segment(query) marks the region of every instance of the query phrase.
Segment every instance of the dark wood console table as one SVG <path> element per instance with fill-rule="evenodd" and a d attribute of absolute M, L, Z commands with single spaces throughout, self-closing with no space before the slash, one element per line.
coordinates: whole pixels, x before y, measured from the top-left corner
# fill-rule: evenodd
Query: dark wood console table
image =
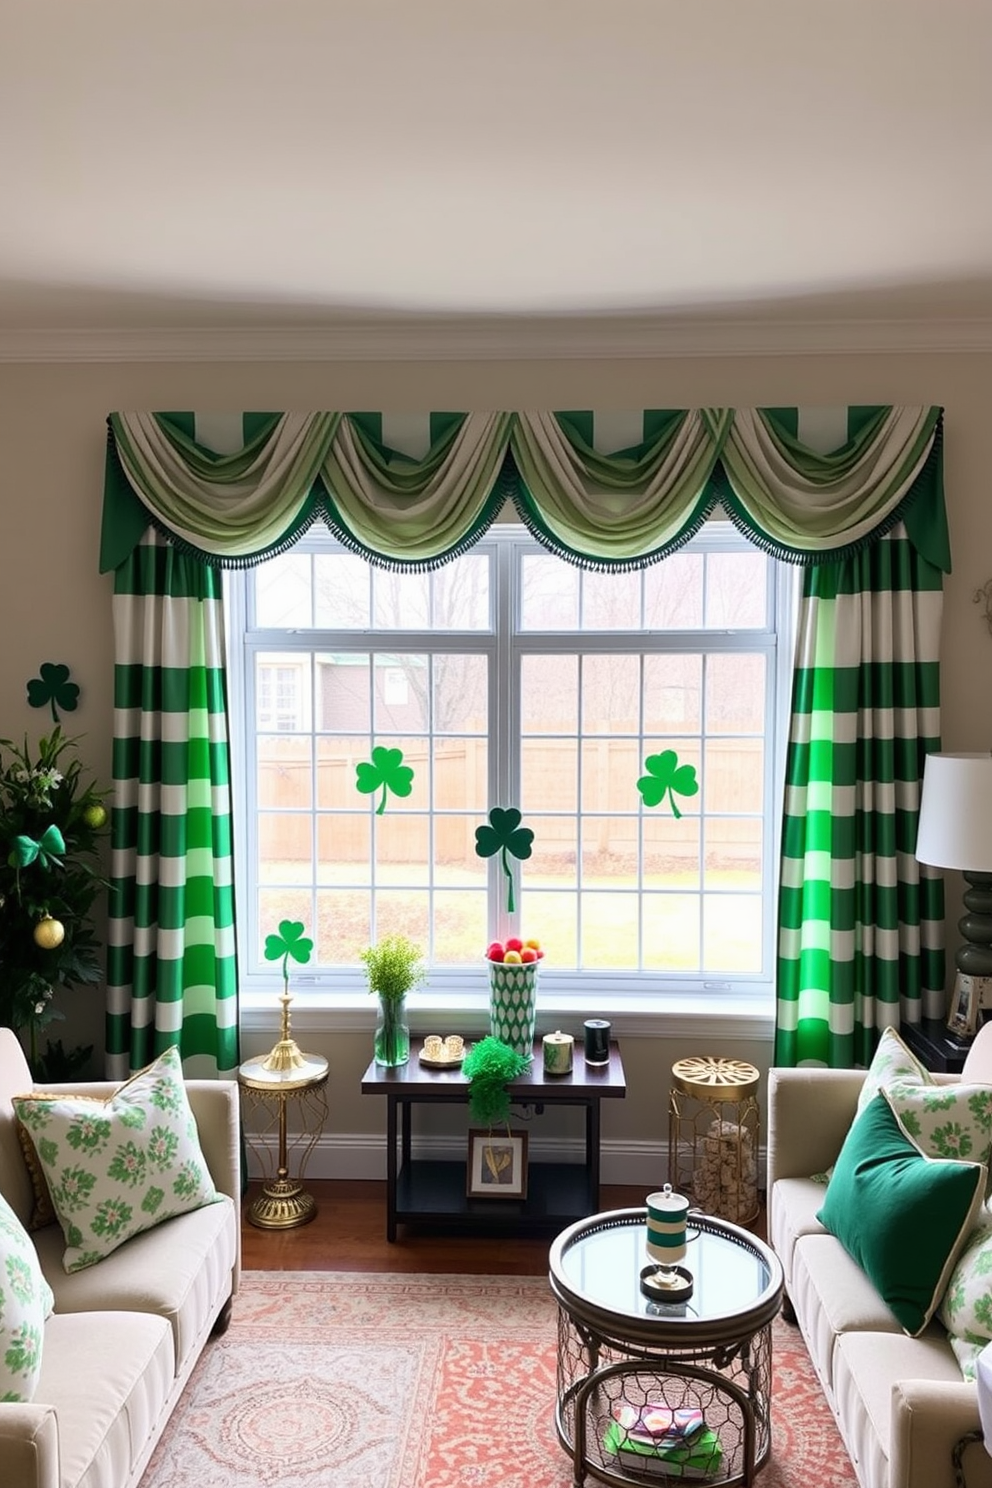
<path fill-rule="evenodd" d="M 973 1039 L 959 1037 L 949 1031 L 944 1021 L 939 1019 L 923 1019 L 914 1024 L 902 1022 L 899 1029 L 900 1037 L 913 1054 L 919 1059 L 926 1069 L 933 1072 L 960 1073 Z"/>
<path fill-rule="evenodd" d="M 546 1078 L 543 1069 L 543 1046 L 536 1039 L 531 1069 L 508 1086 L 512 1102 L 542 1109 L 546 1105 L 577 1106 L 585 1109 L 585 1163 L 530 1162 L 526 1199 L 480 1199 L 467 1197 L 466 1162 L 413 1159 L 411 1110 L 415 1104 L 468 1104 L 468 1082 L 460 1068 L 447 1070 L 423 1067 L 418 1061 L 423 1039 L 413 1039 L 409 1064 L 396 1068 L 383 1068 L 371 1062 L 362 1079 L 361 1092 L 387 1097 L 387 1240 L 395 1241 L 398 1224 L 427 1226 L 488 1235 L 507 1233 L 557 1233 L 567 1225 L 599 1210 L 600 1170 L 600 1102 L 605 1098 L 624 1098 L 626 1082 L 618 1043 L 611 1042 L 609 1064 L 597 1067 L 587 1066 L 578 1050 L 572 1074 Z"/>

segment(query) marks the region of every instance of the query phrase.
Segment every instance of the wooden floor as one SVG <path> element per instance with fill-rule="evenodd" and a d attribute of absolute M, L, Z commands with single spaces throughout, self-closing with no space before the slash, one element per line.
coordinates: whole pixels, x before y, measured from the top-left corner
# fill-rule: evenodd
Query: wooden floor
<path fill-rule="evenodd" d="M 549 1237 L 493 1238 L 412 1232 L 401 1227 L 396 1243 L 388 1244 L 385 1234 L 386 1202 L 384 1182 L 369 1181 L 312 1181 L 307 1186 L 317 1200 L 318 1212 L 310 1223 L 287 1231 L 262 1230 L 243 1220 L 243 1268 L 250 1270 L 306 1270 L 420 1272 L 424 1273 L 546 1275 Z M 644 1205 L 644 1188 L 603 1185 L 599 1199 L 603 1210 Z M 763 1218 L 751 1228 L 763 1235 Z M 250 1188 L 245 1208 L 257 1189 Z"/>

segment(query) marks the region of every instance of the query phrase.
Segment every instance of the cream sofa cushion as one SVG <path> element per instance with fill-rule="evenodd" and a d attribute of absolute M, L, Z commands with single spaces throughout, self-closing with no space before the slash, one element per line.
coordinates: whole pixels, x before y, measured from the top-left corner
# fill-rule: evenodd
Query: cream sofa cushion
<path fill-rule="evenodd" d="M 867 1485 L 888 1484 L 891 1454 L 893 1382 L 915 1380 L 961 1385 L 960 1371 L 943 1335 L 931 1332 L 915 1339 L 900 1333 L 851 1332 L 837 1340 L 834 1391 L 836 1407 L 845 1426 L 845 1438 L 852 1453 L 858 1458 L 860 1482 Z M 950 1463 L 945 1458 L 942 1475 L 929 1478 L 933 1483 L 950 1481 Z"/>
<path fill-rule="evenodd" d="M 174 1362 L 171 1331 L 166 1321 L 146 1313 L 106 1312 L 53 1315 L 46 1326 L 46 1350 L 36 1398 L 56 1411 L 59 1429 L 61 1483 L 72 1488 L 109 1488 L 127 1481 L 139 1455 L 153 1436 L 173 1386 Z"/>
<path fill-rule="evenodd" d="M 835 1347 L 838 1337 L 849 1330 L 901 1334 L 902 1330 L 897 1320 L 862 1270 L 833 1237 L 825 1232 L 820 1234 L 803 1236 L 797 1242 L 794 1253 L 792 1280 L 789 1295 L 803 1330 L 811 1356 L 823 1383 L 829 1392 L 833 1387 Z"/>
<path fill-rule="evenodd" d="M 787 1288 L 791 1291 L 794 1248 L 799 1237 L 808 1234 L 825 1235 L 827 1231 L 816 1216 L 824 1197 L 824 1185 L 811 1178 L 788 1178 L 778 1180 L 775 1187 L 775 1204 L 770 1210 L 770 1241 L 783 1266 Z"/>
<path fill-rule="evenodd" d="M 67 1275 L 62 1265 L 63 1237 L 57 1224 L 35 1233 L 34 1238 L 43 1270 L 53 1289 L 57 1312 L 93 1312 L 122 1309 L 155 1314 L 167 1320 L 172 1327 L 178 1372 L 184 1368 L 191 1350 L 201 1344 L 216 1311 L 216 1298 L 227 1289 L 235 1257 L 237 1222 L 232 1223 L 233 1202 L 224 1195 L 222 1201 L 172 1219 L 133 1238 L 96 1265 Z"/>

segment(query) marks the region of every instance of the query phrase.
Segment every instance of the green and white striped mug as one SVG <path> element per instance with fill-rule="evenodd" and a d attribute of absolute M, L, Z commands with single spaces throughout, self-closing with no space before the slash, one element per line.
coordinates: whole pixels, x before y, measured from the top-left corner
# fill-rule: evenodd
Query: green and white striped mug
<path fill-rule="evenodd" d="M 662 1190 L 651 1193 L 646 1197 L 647 1217 L 647 1251 L 652 1258 L 661 1262 L 674 1263 L 682 1259 L 686 1254 L 687 1220 L 690 1203 L 688 1198 L 673 1191 L 670 1184 L 665 1184 Z"/>

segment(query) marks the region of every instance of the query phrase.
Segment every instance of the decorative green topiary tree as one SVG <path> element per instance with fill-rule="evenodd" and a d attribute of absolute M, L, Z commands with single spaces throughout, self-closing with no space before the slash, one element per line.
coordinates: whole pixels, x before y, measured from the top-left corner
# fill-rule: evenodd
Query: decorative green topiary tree
<path fill-rule="evenodd" d="M 0 1023 L 27 1037 L 29 1062 L 36 1077 L 61 1078 L 86 1061 L 92 1049 L 65 1052 L 60 1041 L 50 1046 L 51 1068 L 39 1048 L 38 1033 L 66 1015 L 55 1005 L 56 990 L 101 981 L 101 948 L 95 935 L 91 908 L 106 883 L 99 870 L 99 845 L 109 818 L 100 790 L 85 778 L 75 751 L 77 741 L 57 728 L 40 740 L 33 758 L 26 739 L 22 748 L 0 739 Z"/>

